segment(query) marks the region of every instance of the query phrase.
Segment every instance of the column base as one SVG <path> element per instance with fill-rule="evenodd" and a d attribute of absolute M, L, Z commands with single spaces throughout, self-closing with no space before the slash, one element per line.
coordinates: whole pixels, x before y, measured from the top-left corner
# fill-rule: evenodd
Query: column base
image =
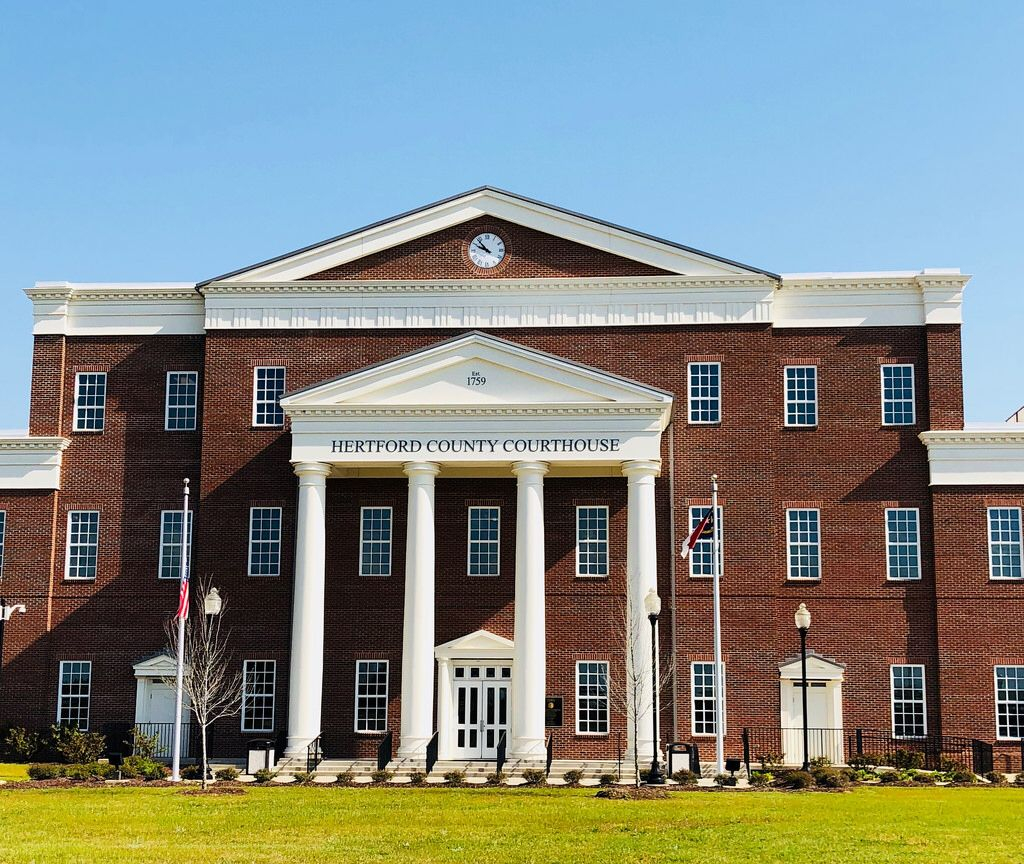
<path fill-rule="evenodd" d="M 539 762 L 545 765 L 547 756 L 546 739 L 524 738 L 513 739 L 507 758 L 524 762 Z"/>
<path fill-rule="evenodd" d="M 309 737 L 305 736 L 288 737 L 284 753 L 275 755 L 280 759 L 306 759 L 309 745 L 315 740 L 315 736 Z"/>
<path fill-rule="evenodd" d="M 431 739 L 429 738 L 401 738 L 395 759 L 401 761 L 416 761 L 425 762 L 426 756 L 426 751 Z"/>

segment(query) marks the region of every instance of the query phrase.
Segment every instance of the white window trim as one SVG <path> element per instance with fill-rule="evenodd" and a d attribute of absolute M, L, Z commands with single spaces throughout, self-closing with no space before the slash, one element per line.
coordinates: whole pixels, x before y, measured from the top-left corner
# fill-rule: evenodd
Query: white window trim
<path fill-rule="evenodd" d="M 281 423 L 275 423 L 257 422 L 258 404 L 258 370 L 279 369 L 283 370 L 284 374 L 282 380 L 282 393 L 286 391 L 287 385 L 287 367 L 281 366 L 253 366 L 252 385 L 252 408 L 251 419 L 253 428 L 284 428 L 284 417 Z"/>
<path fill-rule="evenodd" d="M 574 689 L 575 715 L 575 733 L 580 736 L 606 738 L 611 735 L 611 687 L 610 660 L 592 659 L 590 660 L 578 660 L 575 664 Z M 580 666 L 584 664 L 596 664 L 604 664 L 606 679 L 606 693 L 604 699 L 608 729 L 604 732 L 580 731 L 580 689 L 579 684 Z"/>
<path fill-rule="evenodd" d="M 1024 668 L 1018 664 L 994 664 L 993 670 L 994 727 L 995 726 L 996 741 L 1003 741 L 1016 742 L 1024 740 L 1024 737 L 1001 736 L 999 733 L 999 707 L 998 684 L 998 670 L 1010 668 L 1017 669 Z"/>
<path fill-rule="evenodd" d="M 76 432 L 97 433 L 103 432 L 105 428 L 106 416 L 106 405 L 108 376 L 106 371 L 91 371 L 77 372 L 75 376 L 75 393 L 73 403 L 73 418 L 72 431 Z M 102 375 L 104 383 L 103 410 L 103 421 L 98 428 L 88 428 L 80 426 L 78 413 L 79 401 L 80 379 L 86 375 Z"/>
<path fill-rule="evenodd" d="M 611 538 L 610 509 L 608 505 L 576 505 L 575 510 L 574 530 L 575 534 L 575 577 L 585 579 L 609 579 L 611 572 Z M 581 573 L 580 544 L 580 512 L 584 509 L 603 509 L 605 513 L 605 519 L 607 535 L 604 541 L 605 545 L 606 572 L 602 574 L 586 573 Z"/>
<path fill-rule="evenodd" d="M 199 394 L 198 384 L 199 378 L 198 371 L 194 370 L 170 370 L 166 373 L 165 384 L 165 418 L 164 431 L 175 432 L 179 432 L 196 431 L 198 422 Z M 170 381 L 172 375 L 189 375 L 194 376 L 196 387 L 195 417 L 190 427 L 180 427 L 172 429 L 169 425 L 170 421 Z"/>
<path fill-rule="evenodd" d="M 3 577 L 4 563 L 6 547 L 7 520 L 7 511 L 0 509 L 0 580 Z"/>
<path fill-rule="evenodd" d="M 902 663 L 904 664 L 890 664 L 890 694 L 891 726 L 893 738 L 900 740 L 917 740 L 928 736 L 927 689 L 927 673 L 924 664 Z M 921 670 L 923 722 L 923 733 L 919 735 L 897 735 L 895 710 L 896 706 L 895 681 L 895 668 L 915 668 Z"/>
<path fill-rule="evenodd" d="M 60 725 L 62 721 L 61 716 L 63 696 L 63 670 L 65 665 L 72 664 L 83 664 L 89 666 L 89 677 L 86 707 L 86 723 L 83 731 L 89 731 L 91 720 L 92 660 L 61 660 L 59 664 L 58 675 L 58 696 L 56 710 L 56 724 Z M 81 729 L 83 727 L 75 727 Z"/>
<path fill-rule="evenodd" d="M 724 391 L 723 384 L 722 361 L 694 361 L 687 363 L 686 379 L 687 383 L 686 403 L 687 411 L 687 425 L 718 425 L 722 424 Z M 694 420 L 692 414 L 692 405 L 691 401 L 692 389 L 692 379 L 691 370 L 693 366 L 708 366 L 713 365 L 718 367 L 719 390 L 718 399 L 718 420 Z"/>
<path fill-rule="evenodd" d="M 784 426 L 790 428 L 814 428 L 818 426 L 819 413 L 818 398 L 819 393 L 818 366 L 811 364 L 784 365 L 783 382 L 783 412 Z M 788 369 L 815 369 L 814 380 L 814 398 L 813 402 L 815 423 L 803 423 L 789 422 L 789 412 Z"/>
<path fill-rule="evenodd" d="M 467 512 L 467 563 L 466 570 L 467 576 L 474 578 L 498 578 L 501 574 L 501 506 L 471 505 Z M 498 514 L 498 532 L 496 541 L 486 541 L 496 543 L 497 559 L 497 573 L 491 574 L 474 574 L 470 572 L 471 568 L 472 538 L 472 514 L 473 510 L 496 510 Z"/>
<path fill-rule="evenodd" d="M 385 659 L 365 658 L 360 658 L 355 661 L 354 684 L 354 705 L 353 728 L 355 734 L 364 735 L 379 735 L 387 732 L 389 728 L 388 708 L 390 701 L 390 661 Z M 368 730 L 359 728 L 359 710 L 360 704 L 359 681 L 360 663 L 383 663 L 386 669 L 385 678 L 385 721 L 384 728 L 380 730 Z"/>
<path fill-rule="evenodd" d="M 268 734 L 274 731 L 276 727 L 276 697 L 277 677 L 276 660 L 261 658 L 247 658 L 243 660 L 242 681 L 243 689 L 241 707 L 240 727 L 243 733 L 258 734 Z M 257 729 L 246 726 L 245 706 L 246 688 L 246 674 L 248 663 L 270 663 L 273 667 L 273 684 L 270 695 L 271 701 L 271 724 L 269 728 L 261 728 Z"/>
<path fill-rule="evenodd" d="M 359 577 L 374 578 L 389 578 L 393 572 L 394 554 L 394 508 L 389 505 L 368 505 L 360 508 L 359 529 Z M 364 558 L 363 551 L 364 543 L 370 542 L 363 537 L 364 515 L 366 510 L 388 510 L 390 514 L 389 521 L 388 552 L 387 573 L 368 573 L 364 571 Z"/>
<path fill-rule="evenodd" d="M 879 369 L 881 423 L 882 427 L 903 427 L 916 425 L 917 421 L 916 408 L 916 368 L 914 363 L 881 363 Z M 911 421 L 907 423 L 887 423 L 885 419 L 885 384 L 884 375 L 886 367 L 910 368 L 910 383 L 911 393 L 910 397 L 911 409 Z"/>
<path fill-rule="evenodd" d="M 709 665 L 714 667 L 716 663 L 712 661 L 691 661 L 690 668 L 690 705 L 691 737 L 710 738 L 716 737 L 716 732 L 696 732 L 695 665 Z M 720 664 L 719 676 L 722 688 L 722 715 L 723 737 L 727 732 L 727 697 L 725 661 Z"/>
<path fill-rule="evenodd" d="M 281 576 L 283 570 L 282 566 L 283 554 L 283 508 L 276 506 L 250 506 L 250 516 L 248 528 L 247 565 L 247 576 L 255 578 L 276 578 Z M 276 573 L 252 573 L 252 557 L 254 540 L 253 531 L 254 514 L 257 509 L 262 510 L 276 510 L 278 514 L 279 529 L 278 546 L 278 564 Z"/>
<path fill-rule="evenodd" d="M 177 509 L 170 510 L 160 510 L 158 564 L 157 575 L 159 580 L 170 581 L 180 579 L 180 575 L 170 576 L 163 576 L 164 562 L 165 557 L 164 528 L 164 523 L 165 515 L 171 513 L 181 514 L 183 510 Z M 191 527 L 193 520 L 193 510 L 189 509 L 187 520 L 189 527 L 187 528 L 188 534 L 186 542 L 186 554 L 189 554 L 191 546 Z M 251 537 L 251 520 L 250 522 L 250 539 Z"/>
<path fill-rule="evenodd" d="M 1024 559 L 1024 516 L 1020 507 L 1008 506 L 994 506 L 986 508 L 986 520 L 985 524 L 988 555 L 988 572 L 990 581 L 1017 583 L 1024 582 L 1024 561 L 1022 561 L 1022 576 L 1018 577 L 1010 576 L 994 576 L 994 565 L 991 523 L 991 514 L 993 510 L 1015 510 L 1018 514 L 1018 522 L 1021 527 L 1022 539 L 1017 543 L 1020 556 Z"/>
<path fill-rule="evenodd" d="M 886 554 L 886 581 L 899 583 L 921 581 L 923 575 L 921 550 L 922 542 L 921 522 L 920 509 L 916 507 L 897 507 L 884 509 L 884 522 Z M 917 528 L 917 577 L 895 577 L 891 576 L 890 557 L 890 536 L 888 514 L 895 511 L 899 512 L 908 511 L 916 512 Z M 820 533 L 820 515 L 819 517 L 819 535 Z"/>
<path fill-rule="evenodd" d="M 67 514 L 65 544 L 64 580 L 69 581 L 75 581 L 88 582 L 95 581 L 99 574 L 99 548 L 100 526 L 101 519 L 99 510 L 69 510 Z M 95 513 L 97 517 L 96 526 L 96 534 L 97 538 L 96 547 L 96 576 L 70 576 L 71 542 L 71 523 L 73 514 L 83 514 L 85 513 Z"/>
<path fill-rule="evenodd" d="M 722 521 L 722 505 L 718 506 L 716 514 L 716 520 L 719 544 L 719 574 L 722 573 L 722 565 L 724 558 L 724 525 Z M 711 505 L 688 505 L 687 510 L 688 523 L 686 538 L 690 536 L 696 528 L 693 519 L 693 511 L 709 510 Z M 692 549 L 687 557 L 688 572 L 689 578 L 700 580 L 708 580 L 713 579 L 714 575 L 698 574 L 693 573 L 694 557 Z"/>
<path fill-rule="evenodd" d="M 820 508 L 806 507 L 794 507 L 785 509 L 787 557 L 786 562 L 786 580 L 792 582 L 820 582 L 823 576 L 822 557 L 823 533 L 821 512 Z M 792 576 L 793 564 L 793 544 L 789 514 L 793 512 L 805 512 L 808 511 L 817 512 L 818 516 L 817 569 L 819 575 L 815 577 L 797 576 Z"/>

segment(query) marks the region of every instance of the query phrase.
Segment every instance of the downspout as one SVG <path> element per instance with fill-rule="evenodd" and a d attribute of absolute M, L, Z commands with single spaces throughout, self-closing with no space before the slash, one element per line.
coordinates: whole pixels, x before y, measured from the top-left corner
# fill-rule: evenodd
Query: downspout
<path fill-rule="evenodd" d="M 674 423 L 670 422 L 668 429 L 668 442 L 669 464 L 668 471 L 669 493 L 669 516 L 670 520 L 669 531 L 670 615 L 672 671 L 672 741 L 679 741 L 679 726 L 678 707 L 679 697 L 678 678 L 677 627 L 676 592 L 676 551 L 677 547 L 676 534 L 676 510 L 674 470 L 675 466 Z"/>

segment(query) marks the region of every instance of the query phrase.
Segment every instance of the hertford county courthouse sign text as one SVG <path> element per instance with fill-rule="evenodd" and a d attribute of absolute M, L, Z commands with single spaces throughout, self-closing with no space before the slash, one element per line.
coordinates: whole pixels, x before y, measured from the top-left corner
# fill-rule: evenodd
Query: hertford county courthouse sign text
<path fill-rule="evenodd" d="M 414 455 L 479 454 L 486 457 L 495 455 L 582 454 L 614 454 L 621 450 L 621 438 L 579 438 L 553 437 L 549 438 L 433 438 L 421 439 L 403 438 L 381 439 L 332 439 L 331 444 L 331 454 L 395 455 L 400 454 Z"/>

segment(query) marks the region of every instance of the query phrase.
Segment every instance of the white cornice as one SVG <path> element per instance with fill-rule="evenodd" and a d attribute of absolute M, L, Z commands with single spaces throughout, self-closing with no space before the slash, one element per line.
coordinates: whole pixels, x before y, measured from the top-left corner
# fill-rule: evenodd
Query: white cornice
<path fill-rule="evenodd" d="M 1024 486 L 1024 429 L 1004 428 L 922 432 L 919 437 L 926 446 L 928 454 L 931 485 L 1003 485 Z"/>
<path fill-rule="evenodd" d="M 287 414 L 294 418 L 325 418 L 372 417 L 390 418 L 395 417 L 436 417 L 449 418 L 454 415 L 479 417 L 496 416 L 559 417 L 604 416 L 638 416 L 659 417 L 666 413 L 665 405 L 626 405 L 619 403 L 608 405 L 581 405 L 572 403 L 565 405 L 521 406 L 499 406 L 447 405 L 443 407 L 419 406 L 381 406 L 354 408 L 348 406 L 288 407 Z"/>
<path fill-rule="evenodd" d="M 60 488 L 60 475 L 63 453 L 71 443 L 68 438 L 46 436 L 0 437 L 0 490 L 54 490 Z"/>

